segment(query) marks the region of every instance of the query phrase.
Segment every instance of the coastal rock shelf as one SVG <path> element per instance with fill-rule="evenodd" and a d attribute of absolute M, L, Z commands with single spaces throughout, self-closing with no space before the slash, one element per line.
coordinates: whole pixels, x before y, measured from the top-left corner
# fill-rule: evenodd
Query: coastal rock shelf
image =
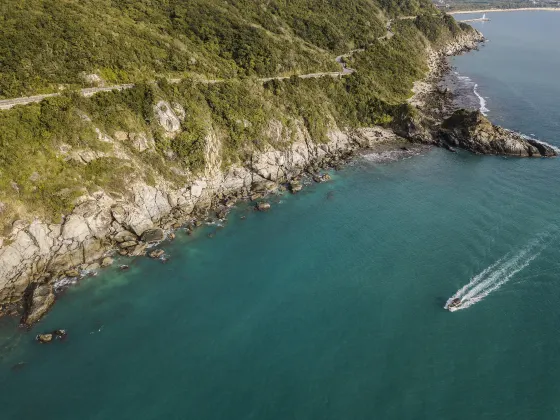
<path fill-rule="evenodd" d="M 551 146 L 533 139 L 527 138 L 517 133 L 492 124 L 480 111 L 470 111 L 461 109 L 457 111 L 450 117 L 443 122 L 440 132 L 441 140 L 444 144 L 454 147 L 459 147 L 477 154 L 514 156 L 525 157 L 553 157 L 558 155 L 557 150 Z"/>

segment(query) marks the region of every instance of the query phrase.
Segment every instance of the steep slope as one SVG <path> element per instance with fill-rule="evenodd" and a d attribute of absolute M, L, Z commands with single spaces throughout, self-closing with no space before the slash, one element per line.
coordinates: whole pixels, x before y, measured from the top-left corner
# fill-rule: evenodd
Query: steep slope
<path fill-rule="evenodd" d="M 114 81 L 135 81 L 133 89 L 101 93 L 87 98 L 71 92 L 33 104 L 0 112 L 0 223 L 3 229 L 0 239 L 0 302 L 20 302 L 23 296 L 32 296 L 36 282 L 49 285 L 68 275 L 67 268 L 91 269 L 107 250 L 122 242 L 133 245 L 121 251 L 128 254 L 142 254 L 144 231 L 159 226 L 168 228 L 210 208 L 230 196 L 242 196 L 292 178 L 310 165 L 337 162 L 339 155 L 392 137 L 374 125 L 388 126 L 416 111 L 406 103 L 414 81 L 425 75 L 427 50 L 440 48 L 450 41 L 464 37 L 472 47 L 479 34 L 436 11 L 428 2 L 391 2 L 389 7 L 371 0 L 255 1 L 73 1 L 60 2 L 25 0 L 16 4 L 10 0 L 13 7 L 2 16 L 7 25 L 0 27 L 12 44 L 1 43 L 1 81 L 5 93 L 47 88 L 56 84 L 79 85 L 84 73 L 94 72 Z M 314 72 L 339 67 L 334 58 L 357 47 L 364 47 L 343 58 L 354 71 L 341 77 L 297 78 L 263 81 L 256 76 L 275 76 L 290 72 Z M 192 68 L 173 67 L 167 52 L 181 55 L 177 65 L 186 66 L 194 54 L 196 62 Z M 171 84 L 164 76 L 180 74 L 181 81 Z M 204 77 L 221 77 L 216 83 L 203 83 Z M 393 37 L 383 37 L 390 25 Z M 418 12 L 417 18 L 398 19 Z"/>

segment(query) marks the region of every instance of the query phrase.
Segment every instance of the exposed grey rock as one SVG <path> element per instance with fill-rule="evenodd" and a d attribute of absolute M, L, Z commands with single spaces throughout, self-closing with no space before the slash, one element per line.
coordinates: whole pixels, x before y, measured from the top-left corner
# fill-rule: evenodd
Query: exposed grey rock
<path fill-rule="evenodd" d="M 258 202 L 256 208 L 260 211 L 266 211 L 270 210 L 271 206 L 270 203 L 266 202 Z"/>
<path fill-rule="evenodd" d="M 53 334 L 49 333 L 47 334 L 38 334 L 36 337 L 36 341 L 37 341 L 41 343 L 50 343 L 53 339 Z"/>
<path fill-rule="evenodd" d="M 151 229 L 146 231 L 142 234 L 141 239 L 143 242 L 150 243 L 162 241 L 164 238 L 164 233 L 162 229 Z"/>
<path fill-rule="evenodd" d="M 548 157 L 557 156 L 556 150 L 548 145 L 522 136 L 516 133 L 494 125 L 478 111 L 470 111 L 462 109 L 457 111 L 442 124 L 440 134 L 443 141 L 447 144 L 465 149 L 475 153 L 527 157 Z"/>
<path fill-rule="evenodd" d="M 155 144 L 153 138 L 145 133 L 131 133 L 129 137 L 130 137 L 133 147 L 139 152 L 143 152 L 149 149 L 154 148 Z"/>
<path fill-rule="evenodd" d="M 156 259 L 162 257 L 165 253 L 165 251 L 160 249 L 158 249 L 151 251 L 149 254 L 150 258 L 152 258 Z"/>
<path fill-rule="evenodd" d="M 22 318 L 22 323 L 30 325 L 39 320 L 50 308 L 54 304 L 55 298 L 54 292 L 52 286 L 47 284 L 43 284 L 39 285 L 33 285 L 27 293 L 27 297 L 25 303 L 24 314 Z"/>
<path fill-rule="evenodd" d="M 174 133 L 180 130 L 181 125 L 181 121 L 169 103 L 165 101 L 159 101 L 154 107 L 154 111 L 158 120 L 159 124 L 163 127 L 166 132 L 170 134 Z"/>
<path fill-rule="evenodd" d="M 113 264 L 114 262 L 113 258 L 109 257 L 105 257 L 102 261 L 101 263 L 101 267 L 105 268 Z"/>
<path fill-rule="evenodd" d="M 123 242 L 119 244 L 119 247 L 122 248 L 127 248 L 134 247 L 139 243 L 136 241 L 126 241 L 128 242 Z"/>

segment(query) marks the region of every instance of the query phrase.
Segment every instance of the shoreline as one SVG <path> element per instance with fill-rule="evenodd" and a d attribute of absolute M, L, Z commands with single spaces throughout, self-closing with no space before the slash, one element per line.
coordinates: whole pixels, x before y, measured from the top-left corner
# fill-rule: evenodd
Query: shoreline
<path fill-rule="evenodd" d="M 502 12 L 508 12 L 531 11 L 560 11 L 560 7 L 555 8 L 553 7 L 537 7 L 533 8 L 528 7 L 524 8 L 518 8 L 498 9 L 494 8 L 488 9 L 464 10 L 462 10 L 447 12 L 448 15 L 468 14 L 479 13 Z"/>
<path fill-rule="evenodd" d="M 215 157 L 219 152 L 218 135 L 210 136 L 207 150 L 208 162 L 212 163 L 202 178 L 194 180 L 192 184 L 178 190 L 164 184 L 153 186 L 143 184 L 133 185 L 129 199 L 114 199 L 101 192 L 84 198 L 61 224 L 55 225 L 36 220 L 28 226 L 21 225 L 13 235 L 13 242 L 0 250 L 0 273 L 9 278 L 5 289 L 1 290 L 0 315 L 23 317 L 21 323 L 30 327 L 49 311 L 58 294 L 53 285 L 66 281 L 70 285 L 114 262 L 111 257 L 117 253 L 130 257 L 144 256 L 166 239 L 173 239 L 173 232 L 193 229 L 215 215 L 220 219 L 224 218 L 235 203 L 244 199 L 257 204 L 273 192 L 286 188 L 302 187 L 298 180 L 305 174 L 322 179 L 321 171 L 333 168 L 337 169 L 362 152 L 406 151 L 417 143 L 438 145 L 429 134 L 423 137 L 411 132 L 374 127 L 356 129 L 334 128 L 328 133 L 329 143 L 310 143 L 308 134 L 302 128 L 289 150 L 270 150 L 255 154 L 245 166 L 235 166 L 225 170 L 220 169 L 221 162 Z M 440 50 L 429 50 L 426 58 L 431 70 L 423 80 L 433 78 L 434 60 L 441 64 L 435 66 L 441 70 L 444 57 L 475 49 L 483 36 L 478 31 L 456 38 Z"/>

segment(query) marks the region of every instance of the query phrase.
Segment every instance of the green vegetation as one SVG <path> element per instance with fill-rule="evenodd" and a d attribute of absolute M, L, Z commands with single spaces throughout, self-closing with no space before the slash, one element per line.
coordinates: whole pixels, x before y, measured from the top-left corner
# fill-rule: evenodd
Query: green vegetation
<path fill-rule="evenodd" d="M 71 209 L 76 197 L 102 189 L 111 194 L 126 194 L 128 186 L 137 178 L 153 186 L 163 180 L 181 186 L 206 169 L 205 152 L 209 136 L 220 137 L 222 166 L 245 162 L 254 151 L 263 150 L 269 145 L 279 149 L 289 146 L 299 129 L 305 128 L 315 142 L 325 142 L 330 128 L 387 125 L 413 111 L 405 103 L 414 82 L 426 72 L 425 51 L 429 44 L 436 46 L 468 28 L 439 13 L 427 0 L 380 1 L 366 0 L 228 0 L 165 0 L 66 0 L 7 0 L 0 5 L 0 97 L 48 90 L 61 83 L 73 87 L 83 84 L 83 74 L 98 73 L 111 82 L 135 81 L 134 89 L 103 93 L 87 98 L 71 93 L 0 113 L 0 226 L 8 226 L 14 219 L 36 216 L 57 220 Z M 255 76 L 338 70 L 334 58 L 338 53 L 362 46 L 365 50 L 346 59 L 356 73 L 343 78 L 332 78 L 272 80 L 263 84 Z M 153 107 L 160 99 L 184 110 L 180 129 L 171 136 L 161 127 Z M 416 19 L 393 21 L 394 36 L 386 41 L 376 39 L 385 33 L 387 18 L 419 13 Z M 156 146 L 144 150 L 133 143 L 141 136 Z M 225 78 L 220 83 L 208 84 L 199 82 L 200 76 Z M 169 75 L 191 76 L 176 84 L 165 81 Z M 272 133 L 281 128 L 281 137 Z"/>

